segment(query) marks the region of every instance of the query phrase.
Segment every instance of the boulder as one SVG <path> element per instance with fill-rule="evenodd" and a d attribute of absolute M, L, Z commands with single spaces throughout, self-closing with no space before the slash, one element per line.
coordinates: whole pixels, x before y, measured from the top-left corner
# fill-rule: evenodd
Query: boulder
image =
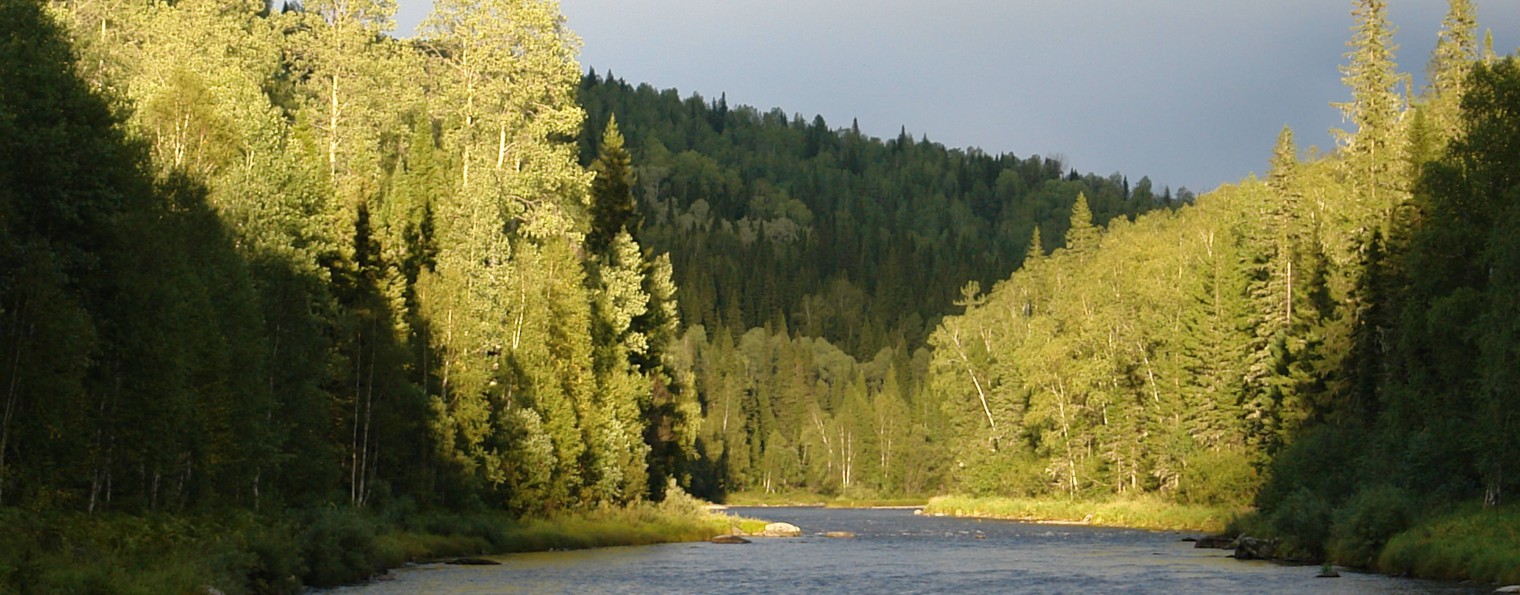
<path fill-rule="evenodd" d="M 1235 552 L 1233 557 L 1240 560 L 1270 560 L 1276 558 L 1276 540 L 1262 539 L 1246 536 L 1241 536 L 1235 542 Z"/>
<path fill-rule="evenodd" d="M 1202 549 L 1226 549 L 1230 548 L 1234 541 L 1231 537 L 1221 536 L 1207 536 L 1195 539 L 1194 547 Z"/>
<path fill-rule="evenodd" d="M 1495 590 L 1494 593 L 1520 593 L 1520 585 L 1510 585 L 1502 587 Z"/>
<path fill-rule="evenodd" d="M 741 536 L 729 534 L 731 535 L 721 535 L 713 537 L 710 541 L 711 543 L 720 544 L 748 544 L 753 542 Z"/>
<path fill-rule="evenodd" d="M 802 535 L 801 528 L 788 523 L 779 522 L 767 524 L 761 533 L 762 536 L 769 537 L 797 537 Z"/>
<path fill-rule="evenodd" d="M 829 538 L 842 539 L 853 538 L 857 536 L 853 532 L 845 531 L 831 531 L 823 533 L 823 536 Z"/>

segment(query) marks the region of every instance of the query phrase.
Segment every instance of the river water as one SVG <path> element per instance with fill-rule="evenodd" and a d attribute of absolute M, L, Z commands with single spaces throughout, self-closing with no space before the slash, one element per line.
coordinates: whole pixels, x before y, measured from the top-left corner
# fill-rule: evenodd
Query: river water
<path fill-rule="evenodd" d="M 804 530 L 801 538 L 754 538 L 754 543 L 735 545 L 692 543 L 498 556 L 501 566 L 418 565 L 394 571 L 391 580 L 337 590 L 341 593 L 389 594 L 394 593 L 476 594 L 481 593 L 1143 593 L 1487 593 L 1493 588 L 1411 580 L 1342 571 L 1340 578 L 1316 578 L 1319 566 L 1289 566 L 1232 560 L 1224 550 L 1194 549 L 1184 533 L 919 516 L 908 510 L 855 510 L 812 508 L 733 509 L 733 514 L 793 523 Z M 821 536 L 824 531 L 853 531 L 855 538 L 835 539 Z"/>

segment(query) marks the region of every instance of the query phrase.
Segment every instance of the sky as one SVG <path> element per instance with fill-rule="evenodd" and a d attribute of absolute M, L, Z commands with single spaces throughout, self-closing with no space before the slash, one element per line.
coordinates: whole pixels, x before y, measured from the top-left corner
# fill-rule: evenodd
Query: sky
<path fill-rule="evenodd" d="M 1331 103 L 1350 99 L 1339 73 L 1351 34 L 1350 0 L 560 0 L 569 28 L 582 39 L 581 67 L 637 83 L 755 107 L 764 112 L 776 107 L 809 120 L 819 114 L 835 129 L 857 122 L 865 134 L 892 139 L 902 130 L 951 147 L 976 147 L 988 153 L 1057 156 L 1082 173 L 1123 174 L 1133 181 L 1148 175 L 1156 186 L 1186 187 L 1198 193 L 1265 171 L 1275 139 L 1284 125 L 1291 127 L 1301 148 L 1333 149 L 1331 129 L 1346 126 Z M 1397 61 L 1419 87 L 1448 4 L 1443 0 L 1389 0 L 1388 16 L 1396 28 Z M 1493 30 L 1495 52 L 1512 55 L 1520 45 L 1520 1 L 1477 0 L 1479 27 Z M 408 37 L 429 9 L 430 0 L 398 0 L 397 36 Z"/>

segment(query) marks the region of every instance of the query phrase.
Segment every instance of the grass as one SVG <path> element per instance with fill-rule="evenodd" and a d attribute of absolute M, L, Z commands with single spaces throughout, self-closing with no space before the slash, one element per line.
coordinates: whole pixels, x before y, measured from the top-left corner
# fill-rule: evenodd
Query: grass
<path fill-rule="evenodd" d="M 1520 584 L 1520 505 L 1510 505 L 1496 509 L 1486 509 L 1476 505 L 1468 505 L 1448 513 L 1436 515 L 1393 537 L 1385 546 L 1376 561 L 1379 571 L 1392 574 L 1405 574 L 1424 578 L 1480 581 L 1498 584 Z"/>
<path fill-rule="evenodd" d="M 766 522 L 708 513 L 692 498 L 673 498 L 664 503 L 602 509 L 547 519 L 518 520 L 499 513 L 416 512 L 391 521 L 367 512 L 338 507 L 261 517 L 239 512 L 201 516 L 38 513 L 16 509 L 0 510 L 0 593 L 194 593 L 213 587 L 227 593 L 298 593 L 305 586 L 331 586 L 356 582 L 406 563 L 469 556 L 703 540 L 737 530 L 758 531 Z"/>
<path fill-rule="evenodd" d="M 982 498 L 958 496 L 942 496 L 931 499 L 925 509 L 925 513 L 1038 522 L 1060 522 L 1157 530 L 1182 530 L 1214 533 L 1223 531 L 1230 520 L 1246 510 L 1231 508 L 1179 504 L 1152 497 L 1123 498 L 1099 501 L 1025 498 Z"/>

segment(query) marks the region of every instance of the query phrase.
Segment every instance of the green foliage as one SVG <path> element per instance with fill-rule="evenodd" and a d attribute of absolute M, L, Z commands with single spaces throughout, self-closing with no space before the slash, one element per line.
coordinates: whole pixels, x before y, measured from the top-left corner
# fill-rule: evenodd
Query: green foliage
<path fill-rule="evenodd" d="M 1290 492 L 1271 508 L 1268 517 L 1269 525 L 1283 538 L 1282 548 L 1286 556 L 1310 560 L 1322 559 L 1327 538 L 1331 535 L 1332 505 L 1321 495 L 1302 487 Z"/>
<path fill-rule="evenodd" d="M 1376 561 L 1376 566 L 1384 572 L 1444 579 L 1468 579 L 1499 584 L 1513 584 L 1520 581 L 1520 531 L 1520 518 L 1514 506 L 1495 508 L 1464 506 L 1451 511 L 1427 515 L 1423 521 L 1389 539 Z"/>
<path fill-rule="evenodd" d="M 1034 259 L 986 293 L 968 291 L 960 315 L 946 317 L 932 337 L 928 389 L 945 412 L 957 490 L 1026 494 L 1025 472 L 1033 459 L 1046 480 L 1034 493 L 1072 498 L 1146 494 L 1178 501 L 1229 504 L 1254 500 L 1261 513 L 1249 522 L 1251 532 L 1280 539 L 1288 556 L 1372 565 L 1389 540 L 1440 505 L 1480 499 L 1494 506 L 1515 489 L 1515 364 L 1514 258 L 1513 205 L 1520 196 L 1516 148 L 1520 71 L 1513 58 L 1480 65 L 1468 43 L 1474 25 L 1470 3 L 1453 2 L 1435 63 L 1441 82 L 1409 112 L 1400 96 L 1384 2 L 1359 2 L 1346 77 L 1353 99 L 1342 106 L 1357 129 L 1340 135 L 1340 151 L 1301 162 L 1288 129 L 1278 138 L 1268 178 L 1220 188 L 1177 211 L 1112 222 L 1089 240 L 1075 211 L 1065 250 Z"/>
<path fill-rule="evenodd" d="M 238 593 L 298 593 L 306 586 L 326 586 L 356 582 L 401 564 L 456 556 L 703 540 L 728 531 L 734 518 L 710 514 L 689 501 L 668 505 L 643 504 L 621 509 L 606 509 L 558 518 L 522 521 L 498 512 L 474 513 L 429 512 L 410 515 L 402 522 L 390 521 L 361 510 L 326 508 L 293 512 L 287 516 L 220 515 L 215 516 L 39 514 L 14 508 L 0 509 L 0 519 L 8 530 L 0 533 L 0 592 L 173 593 L 202 591 L 207 587 Z"/>
<path fill-rule="evenodd" d="M 850 128 L 831 129 L 820 117 L 808 122 L 776 110 L 768 112 L 653 88 L 591 73 L 582 79 L 579 95 L 591 123 L 581 133 L 582 163 L 592 164 L 613 114 L 637 170 L 635 190 L 644 227 L 635 237 L 656 251 L 670 253 L 677 283 L 682 289 L 681 318 L 691 324 L 742 331 L 783 322 L 803 336 L 821 337 L 860 359 L 891 346 L 917 347 L 967 279 L 989 285 L 1019 265 L 1033 229 L 1043 227 L 1047 238 L 1063 238 L 1077 194 L 1086 193 L 1094 225 L 1156 209 L 1156 201 L 1130 199 L 1122 176 L 1077 175 L 1059 160 L 1036 156 L 1026 158 L 950 148 L 903 134 L 894 139 L 869 138 Z"/>
<path fill-rule="evenodd" d="M 1201 453 L 1189 458 L 1189 465 L 1181 474 L 1177 491 L 1177 500 L 1182 503 L 1208 506 L 1241 507 L 1250 505 L 1261 482 L 1258 472 L 1244 453 L 1230 450 L 1221 450 Z"/>
<path fill-rule="evenodd" d="M 1125 524 L 1221 523 L 1212 512 L 1146 520 L 1137 508 L 1219 510 L 1256 498 L 1256 524 L 1302 555 L 1405 568 L 1440 524 L 1421 524 L 1422 511 L 1465 500 L 1496 506 L 1520 487 L 1516 377 L 1520 276 L 1520 65 L 1478 55 L 1471 3 L 1453 0 L 1432 64 L 1431 90 L 1404 106 L 1383 1 L 1357 1 L 1343 108 L 1353 125 L 1334 154 L 1301 156 L 1285 128 L 1267 175 L 1200 196 L 1071 171 L 1060 160 L 951 149 L 906 134 L 885 141 L 824 123 L 580 73 L 576 40 L 551 1 L 438 1 L 417 42 L 388 39 L 392 2 L 312 2 L 306 12 L 265 15 L 254 4 L 205 0 L 149 3 L 3 4 L 0 12 L 0 344 L 0 507 L 2 521 L 0 575 L 8 586 L 73 591 L 179 592 L 209 584 L 267 593 L 348 581 L 421 555 L 645 542 L 726 530 L 730 522 L 694 518 L 698 495 L 811 493 L 866 501 L 946 490 L 1075 502 L 1065 510 L 998 504 L 1011 515 L 1078 516 Z M 1496 575 L 1509 554 L 1475 554 L 1466 546 L 1419 572 Z M 83 551 L 109 565 L 69 565 Z M 148 560 L 150 546 L 176 559 Z"/>
<path fill-rule="evenodd" d="M 303 568 L 301 576 L 303 584 L 319 587 L 329 587 L 360 581 L 386 569 L 379 562 L 379 552 L 375 540 L 375 526 L 354 509 L 317 510 L 301 521 L 303 529 L 299 539 Z"/>
<path fill-rule="evenodd" d="M 624 145 L 624 139 L 618 130 L 615 117 L 611 117 L 603 134 L 598 150 L 598 155 L 591 168 L 596 175 L 591 185 L 591 229 L 587 236 L 587 245 L 590 250 L 599 253 L 605 252 L 615 237 L 620 233 L 637 231 L 640 227 L 634 192 L 635 181 L 631 157 Z"/>
<path fill-rule="evenodd" d="M 388 38 L 392 2 L 311 2 L 305 11 L 268 15 L 252 4 L 201 0 L 149 5 L 109 1 L 84 5 L 6 4 L 1 72 L 19 85 L 0 97 L 0 293 L 0 503 L 47 511 L 239 514 L 308 510 L 297 549 L 283 527 L 242 534 L 241 563 L 269 571 L 252 580 L 260 591 L 289 589 L 291 575 L 316 585 L 352 581 L 416 548 L 393 543 L 381 549 L 367 509 L 505 508 L 517 513 L 565 512 L 638 502 L 651 494 L 647 438 L 661 446 L 661 484 L 691 458 L 694 406 L 663 356 L 680 322 L 668 259 L 651 256 L 624 232 L 603 278 L 588 276 L 583 221 L 592 176 L 572 159 L 583 113 L 574 102 L 576 41 L 551 2 L 500 2 L 490 11 L 441 2 L 419 45 Z M 612 330 L 599 333 L 598 313 Z"/>
<path fill-rule="evenodd" d="M 1390 485 L 1384 484 L 1364 487 L 1335 510 L 1333 526 L 1327 547 L 1328 556 L 1341 563 L 1361 567 L 1374 567 L 1378 556 L 1390 538 L 1402 532 L 1409 527 L 1419 511 L 1416 501 L 1411 494 Z"/>

